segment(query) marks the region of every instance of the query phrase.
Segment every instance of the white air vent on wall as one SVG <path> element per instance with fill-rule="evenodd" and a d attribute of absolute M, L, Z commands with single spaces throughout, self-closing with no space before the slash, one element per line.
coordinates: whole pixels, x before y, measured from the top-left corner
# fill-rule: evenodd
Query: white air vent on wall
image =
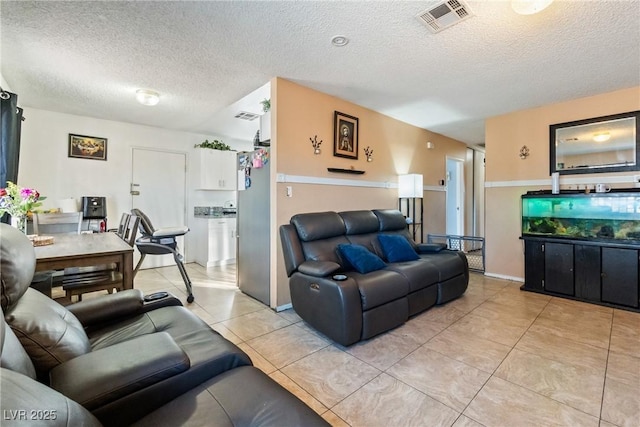
<path fill-rule="evenodd" d="M 250 121 L 254 120 L 261 116 L 258 114 L 242 111 L 237 114 L 233 117 L 240 119 Z"/>
<path fill-rule="evenodd" d="M 438 33 L 444 29 L 463 21 L 473 16 L 474 16 L 468 5 L 467 5 L 461 0 L 449 0 L 438 4 L 423 12 L 417 15 L 417 18 L 421 21 L 434 33 Z"/>

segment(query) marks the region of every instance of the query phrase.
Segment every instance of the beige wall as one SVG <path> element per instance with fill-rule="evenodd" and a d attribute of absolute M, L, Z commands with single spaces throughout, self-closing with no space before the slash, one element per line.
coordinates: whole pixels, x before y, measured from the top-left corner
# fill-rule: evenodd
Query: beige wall
<path fill-rule="evenodd" d="M 385 188 L 385 183 L 396 185 L 398 174 L 423 173 L 425 186 L 432 187 L 434 191 L 425 191 L 424 200 L 425 232 L 443 233 L 445 228 L 445 193 L 438 186 L 445 174 L 445 155 L 465 159 L 466 146 L 461 142 L 407 124 L 341 99 L 318 92 L 283 79 L 277 78 L 272 81 L 272 104 L 275 130 L 272 137 L 272 154 L 277 174 L 307 178 L 313 183 L 298 183 L 282 182 L 275 185 L 275 194 L 271 197 L 276 207 L 272 249 L 277 251 L 277 271 L 275 275 L 277 295 L 276 307 L 290 303 L 287 280 L 277 230 L 278 226 L 289 222 L 290 217 L 297 213 L 332 210 L 336 211 L 381 208 L 397 208 L 397 188 Z M 357 161 L 333 156 L 333 132 L 334 110 L 359 118 L 359 148 Z M 328 172 L 327 167 L 364 170 L 364 175 L 337 174 Z M 322 142 L 320 155 L 314 155 L 310 139 L 316 135 Z M 367 163 L 363 150 L 367 145 L 373 149 L 373 162 Z M 331 181 L 325 185 L 313 181 L 326 179 L 346 180 L 346 183 Z M 286 186 L 292 186 L 293 198 L 286 197 Z M 434 142 L 434 149 L 427 149 L 426 141 Z"/>
<path fill-rule="evenodd" d="M 519 279 L 524 278 L 523 248 L 520 237 L 520 196 L 529 190 L 550 189 L 549 152 L 549 125 L 632 111 L 640 109 L 640 86 L 627 89 L 512 113 L 488 119 L 486 123 L 486 190 L 485 196 L 486 258 L 486 274 Z M 633 187 L 632 178 L 637 173 L 619 173 L 572 175 L 563 175 L 560 181 L 562 189 L 588 183 L 609 182 L 612 187 Z M 526 144 L 530 150 L 530 155 L 525 161 L 519 158 L 519 149 Z"/>

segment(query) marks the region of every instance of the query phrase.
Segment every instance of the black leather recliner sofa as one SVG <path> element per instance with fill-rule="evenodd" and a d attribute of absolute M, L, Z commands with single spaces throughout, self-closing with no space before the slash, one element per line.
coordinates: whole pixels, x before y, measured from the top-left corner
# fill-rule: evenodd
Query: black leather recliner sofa
<path fill-rule="evenodd" d="M 468 262 L 463 252 L 445 249 L 443 244 L 417 244 L 411 239 L 404 216 L 398 210 L 360 210 L 362 211 L 306 213 L 293 216 L 288 224 L 280 226 L 280 234 L 293 308 L 302 319 L 316 329 L 338 343 L 347 346 L 399 326 L 410 317 L 436 304 L 443 304 L 462 295 L 467 288 L 469 277 Z M 357 249 L 356 264 L 360 261 L 363 247 L 368 253 L 363 254 L 367 261 L 371 255 L 381 260 L 371 272 L 354 265 L 349 258 L 351 249 Z M 411 260 L 395 256 L 397 248 Z"/>
<path fill-rule="evenodd" d="M 3 425 L 84 425 L 173 425 L 196 424 L 218 426 L 329 425 L 301 401 L 252 365 L 248 356 L 181 305 L 173 296 L 146 303 L 140 290 L 131 290 L 84 301 L 64 307 L 29 286 L 35 269 L 35 252 L 26 236 L 8 225 L 0 223 L 0 274 L 2 318 L 0 322 L 0 382 Z"/>

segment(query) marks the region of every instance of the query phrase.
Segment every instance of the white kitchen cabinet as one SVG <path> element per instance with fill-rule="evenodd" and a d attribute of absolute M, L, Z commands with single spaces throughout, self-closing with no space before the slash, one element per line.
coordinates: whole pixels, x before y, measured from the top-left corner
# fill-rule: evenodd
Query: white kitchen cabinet
<path fill-rule="evenodd" d="M 196 226 L 198 235 L 196 239 L 196 250 L 195 261 L 199 264 L 205 267 L 210 267 L 235 263 L 236 259 L 236 218 L 196 218 L 197 225 Z"/>
<path fill-rule="evenodd" d="M 210 149 L 198 149 L 200 171 L 199 172 L 200 181 L 197 189 L 206 190 L 228 190 L 235 191 L 237 188 L 237 152 L 233 151 L 225 151 Z"/>

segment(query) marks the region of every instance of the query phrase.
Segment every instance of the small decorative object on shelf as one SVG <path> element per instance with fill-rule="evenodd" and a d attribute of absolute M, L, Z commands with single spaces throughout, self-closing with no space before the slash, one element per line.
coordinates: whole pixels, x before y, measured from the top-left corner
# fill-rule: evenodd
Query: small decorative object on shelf
<path fill-rule="evenodd" d="M 26 234 L 27 230 L 27 215 L 35 208 L 41 206 L 41 201 L 46 198 L 41 196 L 35 189 L 23 187 L 20 187 L 12 182 L 7 181 L 7 187 L 0 190 L 0 216 L 8 213 L 11 217 L 11 225 L 17 228 L 21 231 Z"/>
<path fill-rule="evenodd" d="M 519 156 L 520 158 L 524 160 L 525 159 L 529 156 L 530 152 L 528 147 L 525 145 L 520 149 Z"/>
<path fill-rule="evenodd" d="M 370 146 L 367 146 L 364 150 L 367 161 L 368 162 L 372 162 L 373 160 L 373 156 L 372 158 L 373 153 L 373 149 L 370 148 Z"/>
<path fill-rule="evenodd" d="M 317 155 L 321 154 L 321 150 L 320 148 L 322 141 L 323 140 L 317 141 L 317 136 L 316 134 L 313 138 L 309 138 L 311 142 L 314 149 L 314 154 Z"/>

